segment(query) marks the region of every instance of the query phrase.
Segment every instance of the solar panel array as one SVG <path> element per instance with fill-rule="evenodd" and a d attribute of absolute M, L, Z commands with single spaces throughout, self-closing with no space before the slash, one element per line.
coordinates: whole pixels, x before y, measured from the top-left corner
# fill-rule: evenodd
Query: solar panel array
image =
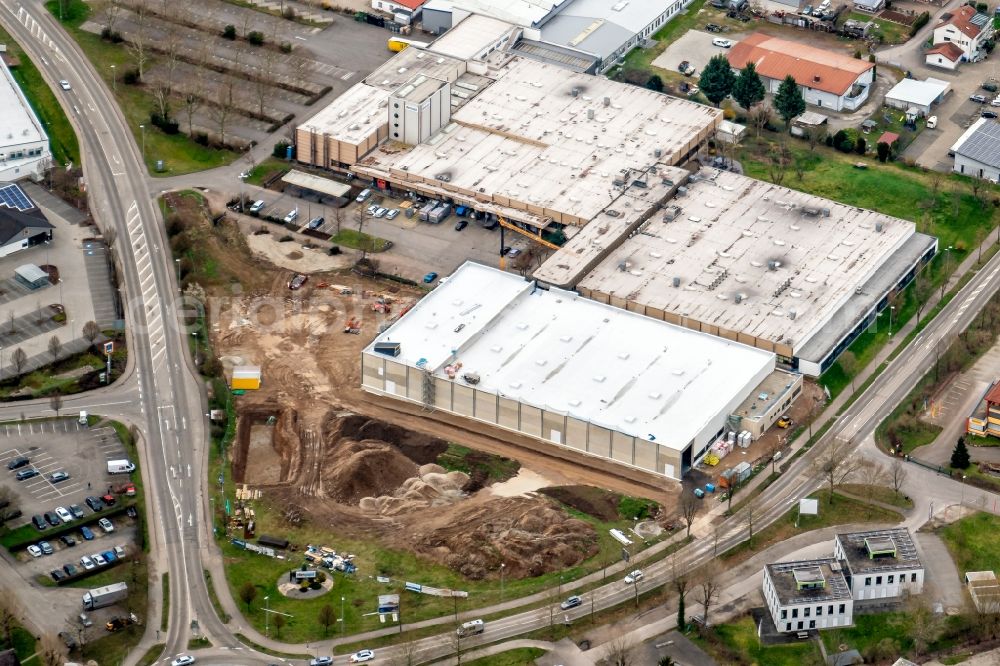
<path fill-rule="evenodd" d="M 1000 123 L 989 119 L 983 119 L 982 124 L 955 151 L 964 156 L 994 167 L 1000 167 Z"/>
<path fill-rule="evenodd" d="M 18 185 L 14 184 L 7 184 L 0 187 L 0 205 L 23 212 L 33 209 L 35 205 Z"/>

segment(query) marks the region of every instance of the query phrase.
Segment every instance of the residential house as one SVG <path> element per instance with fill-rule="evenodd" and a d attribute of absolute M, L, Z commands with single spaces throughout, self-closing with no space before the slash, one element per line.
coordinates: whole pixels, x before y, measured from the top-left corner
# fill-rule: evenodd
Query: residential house
<path fill-rule="evenodd" d="M 986 55 L 982 44 L 992 37 L 994 31 L 991 18 L 986 14 L 978 12 L 973 6 L 963 5 L 953 11 L 943 14 L 939 23 L 935 26 L 933 34 L 933 45 L 937 45 L 945 43 L 953 44 L 962 50 L 962 61 L 977 61 Z"/>
<path fill-rule="evenodd" d="M 875 65 L 868 61 L 760 33 L 754 33 L 733 46 L 727 54 L 728 61 L 734 69 L 741 69 L 748 63 L 753 62 L 768 92 L 776 93 L 781 83 L 790 74 L 799 86 L 807 103 L 837 111 L 858 109 L 867 99 L 874 79 Z"/>
<path fill-rule="evenodd" d="M 944 42 L 925 51 L 925 64 L 951 70 L 955 70 L 964 57 L 964 51 L 957 45 L 950 42 Z"/>
<path fill-rule="evenodd" d="M 52 239 L 52 226 L 37 207 L 18 185 L 10 183 L 0 183 L 0 258 Z"/>
<path fill-rule="evenodd" d="M 1000 123 L 992 119 L 980 118 L 964 133 L 952 147 L 951 151 L 954 156 L 954 171 L 963 174 L 991 181 L 995 183 L 1000 181 Z"/>

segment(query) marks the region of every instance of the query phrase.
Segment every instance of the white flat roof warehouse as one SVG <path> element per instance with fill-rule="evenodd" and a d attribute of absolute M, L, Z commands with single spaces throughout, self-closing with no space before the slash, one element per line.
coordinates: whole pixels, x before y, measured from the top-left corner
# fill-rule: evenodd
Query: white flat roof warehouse
<path fill-rule="evenodd" d="M 375 343 L 394 342 L 401 347 L 395 362 L 427 370 L 436 377 L 447 378 L 447 366 L 462 363 L 453 381 L 468 386 L 463 376 L 471 373 L 480 377 L 474 388 L 657 443 L 682 452 L 729 404 L 736 404 L 775 368 L 775 354 L 604 305 L 567 291 L 543 289 L 515 275 L 470 262 L 460 268 L 364 350 L 372 355 Z"/>
<path fill-rule="evenodd" d="M 799 350 L 838 313 L 843 305 L 916 232 L 913 222 L 842 204 L 728 172 L 703 168 L 687 186 L 687 193 L 668 202 L 666 215 L 655 219 L 608 254 L 600 264 L 575 283 L 581 292 L 600 300 L 640 304 L 674 320 L 695 319 L 722 336 L 726 330 Z M 592 225 L 580 232 L 533 275 L 540 281 L 563 286 L 575 280 L 573 274 L 607 243 L 597 243 L 599 230 Z"/>

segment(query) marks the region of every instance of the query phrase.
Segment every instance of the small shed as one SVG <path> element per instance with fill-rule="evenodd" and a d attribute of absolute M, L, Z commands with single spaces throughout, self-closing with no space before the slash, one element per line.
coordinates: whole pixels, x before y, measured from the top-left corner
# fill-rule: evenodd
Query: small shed
<path fill-rule="evenodd" d="M 892 147 L 896 143 L 900 137 L 897 133 L 887 131 L 882 134 L 876 142 L 876 146 L 879 143 L 885 143 Z"/>
<path fill-rule="evenodd" d="M 346 205 L 350 200 L 350 186 L 333 180 L 293 169 L 283 176 L 282 180 L 285 184 L 286 193 L 299 197 L 316 201 L 320 203 L 340 207 Z"/>
<path fill-rule="evenodd" d="M 746 127 L 737 123 L 726 120 L 722 120 L 716 134 L 718 140 L 728 143 L 738 143 L 743 137 L 746 131 Z"/>
<path fill-rule="evenodd" d="M 22 284 L 33 290 L 41 288 L 50 285 L 48 274 L 35 264 L 25 264 L 15 268 L 15 279 Z"/>
<path fill-rule="evenodd" d="M 259 366 L 237 366 L 233 368 L 231 382 L 230 386 L 232 390 L 256 390 L 260 388 L 261 380 L 261 370 Z"/>
<path fill-rule="evenodd" d="M 930 115 L 932 106 L 940 103 L 950 90 L 950 83 L 932 78 L 928 78 L 923 81 L 912 79 L 903 79 L 887 92 L 885 99 L 886 105 L 894 108 L 903 109 L 916 108 L 920 115 L 925 116 Z"/>

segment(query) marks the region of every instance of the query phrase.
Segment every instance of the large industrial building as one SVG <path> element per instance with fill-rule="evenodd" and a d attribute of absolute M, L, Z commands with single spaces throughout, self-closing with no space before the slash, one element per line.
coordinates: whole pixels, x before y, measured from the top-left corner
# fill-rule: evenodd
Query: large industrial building
<path fill-rule="evenodd" d="M 296 151 L 299 162 L 350 173 L 370 181 L 374 187 L 404 196 L 413 193 L 462 205 L 541 231 L 551 225 L 580 227 L 602 216 L 632 222 L 649 216 L 686 172 L 675 168 L 716 132 L 722 118 L 719 110 L 638 87 L 568 70 L 557 65 L 511 54 L 516 35 L 503 23 L 473 15 L 442 38 L 428 49 L 407 48 L 296 129 Z"/>
<path fill-rule="evenodd" d="M 362 387 L 372 392 L 403 399 L 521 433 L 552 446 L 562 447 L 678 480 L 722 435 L 743 428 L 736 412 L 745 399 L 778 382 L 781 391 L 798 391 L 802 375 L 776 370 L 774 354 L 601 304 L 572 292 L 540 287 L 537 283 L 507 272 L 467 262 L 371 343 L 362 353 Z"/>
<path fill-rule="evenodd" d="M 28 177 L 39 177 L 51 161 L 48 137 L 34 112 L 8 68 L 4 63 L 0 60 L 0 181 L 13 181 Z"/>
<path fill-rule="evenodd" d="M 536 280 L 563 288 L 572 288 L 598 301 L 774 352 L 782 364 L 808 375 L 819 375 L 887 307 L 891 296 L 910 281 L 920 266 L 934 255 L 937 239 L 916 232 L 912 222 L 846 205 L 728 172 L 705 168 L 691 176 L 663 206 L 665 211 L 642 225 L 616 224 L 591 225 L 582 230 L 533 274 Z"/>

